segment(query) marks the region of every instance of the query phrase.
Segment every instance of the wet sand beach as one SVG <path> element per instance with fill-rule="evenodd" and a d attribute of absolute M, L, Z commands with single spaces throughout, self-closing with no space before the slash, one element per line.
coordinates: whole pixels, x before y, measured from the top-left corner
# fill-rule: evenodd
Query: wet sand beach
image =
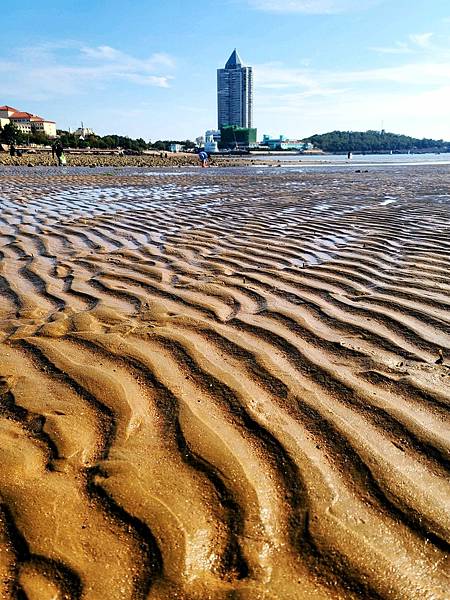
<path fill-rule="evenodd" d="M 96 169 L 0 168 L 0 599 L 290 600 L 335 599 L 444 600 L 450 597 L 449 561 L 450 499 L 449 468 L 450 332 L 450 171 L 445 165 L 352 170 L 238 169 Z"/>

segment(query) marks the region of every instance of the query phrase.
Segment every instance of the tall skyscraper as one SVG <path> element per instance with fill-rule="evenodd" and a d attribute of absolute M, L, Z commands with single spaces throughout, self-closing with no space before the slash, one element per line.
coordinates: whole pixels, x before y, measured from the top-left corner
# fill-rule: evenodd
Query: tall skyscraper
<path fill-rule="evenodd" d="M 218 125 L 219 129 L 224 126 L 231 125 L 247 128 L 251 128 L 253 119 L 253 79 L 252 68 L 243 66 L 242 61 L 236 49 L 232 53 L 226 64 L 224 69 L 217 69 L 218 112 Z"/>

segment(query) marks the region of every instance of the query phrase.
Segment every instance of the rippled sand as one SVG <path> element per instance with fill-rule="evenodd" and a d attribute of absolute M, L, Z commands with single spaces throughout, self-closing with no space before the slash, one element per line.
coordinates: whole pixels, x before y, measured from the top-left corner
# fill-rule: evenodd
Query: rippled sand
<path fill-rule="evenodd" d="M 0 184 L 0 597 L 36 599 L 269 600 L 369 598 L 437 600 L 450 598 L 447 557 L 449 537 L 450 261 L 450 173 L 441 166 L 350 172 L 305 173 L 245 170 L 144 173 L 37 170 L 2 170 Z"/>

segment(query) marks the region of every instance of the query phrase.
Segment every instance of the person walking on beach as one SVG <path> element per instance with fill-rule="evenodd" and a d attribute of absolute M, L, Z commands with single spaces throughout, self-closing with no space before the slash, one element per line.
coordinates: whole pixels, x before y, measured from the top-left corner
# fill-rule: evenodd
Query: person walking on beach
<path fill-rule="evenodd" d="M 58 166 L 66 165 L 66 161 L 63 147 L 60 141 L 59 141 L 55 143 L 55 148 L 54 152 L 57 158 L 58 162 Z"/>
<path fill-rule="evenodd" d="M 202 168 L 204 168 L 208 166 L 208 154 L 204 151 L 200 151 L 198 156 L 201 163 Z"/>
<path fill-rule="evenodd" d="M 11 143 L 9 151 L 11 157 L 14 157 L 16 154 L 16 149 L 13 143 L 12 145 Z"/>

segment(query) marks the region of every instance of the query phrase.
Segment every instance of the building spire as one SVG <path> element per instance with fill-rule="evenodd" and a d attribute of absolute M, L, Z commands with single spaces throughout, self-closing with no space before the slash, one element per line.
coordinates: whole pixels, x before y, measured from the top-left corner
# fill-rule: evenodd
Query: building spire
<path fill-rule="evenodd" d="M 225 66 L 225 69 L 230 69 L 239 68 L 243 66 L 242 60 L 241 59 L 236 49 L 237 48 L 235 48 L 229 58 Z"/>

